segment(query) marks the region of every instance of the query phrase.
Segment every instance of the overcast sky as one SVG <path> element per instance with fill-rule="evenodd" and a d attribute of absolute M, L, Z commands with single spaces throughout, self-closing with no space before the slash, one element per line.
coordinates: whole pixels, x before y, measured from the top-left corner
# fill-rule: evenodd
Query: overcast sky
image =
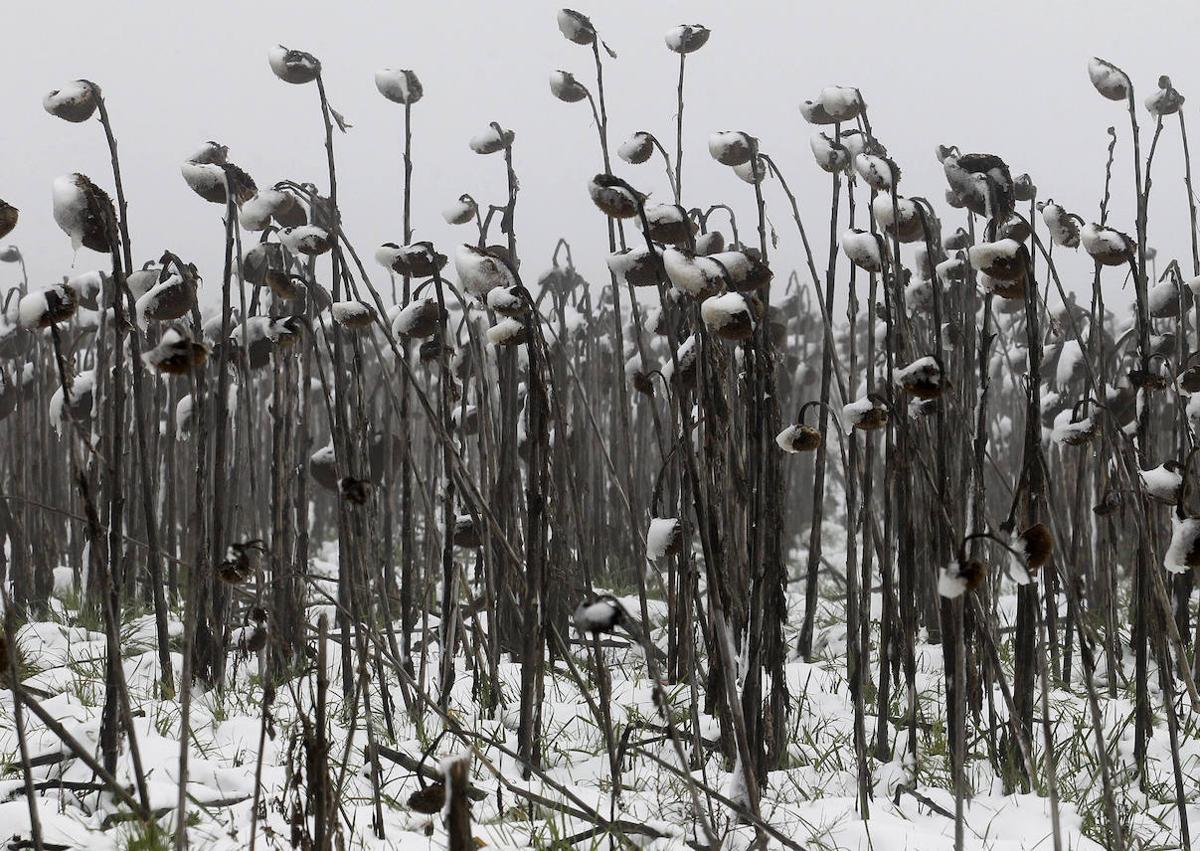
<path fill-rule="evenodd" d="M 545 1 L 233 2 L 61 2 L 8 4 L 0 62 L 1 197 L 21 209 L 20 225 L 8 238 L 24 251 L 34 287 L 106 262 L 84 248 L 77 257 L 51 217 L 51 182 L 58 175 L 78 170 L 111 189 L 111 172 L 99 122 L 70 125 L 43 112 L 42 95 L 67 81 L 85 76 L 102 86 L 119 140 L 136 261 L 158 258 L 166 247 L 199 264 L 210 296 L 219 284 L 222 247 L 221 207 L 201 201 L 181 180 L 179 164 L 207 139 L 219 140 L 261 186 L 287 177 L 328 186 L 316 86 L 287 86 L 269 71 L 266 51 L 278 42 L 319 56 L 331 102 L 355 126 L 336 138 L 341 203 L 346 232 L 364 254 L 383 241 L 401 239 L 401 107 L 382 99 L 373 85 L 373 72 L 385 66 L 415 69 L 426 92 L 414 111 L 414 222 L 418 238 L 432 239 L 446 253 L 472 234 L 443 223 L 439 210 L 464 191 L 485 202 L 504 199 L 503 160 L 470 152 L 466 141 L 493 120 L 516 131 L 515 162 L 521 184 L 516 219 L 523 270 L 528 278 L 545 269 L 557 238 L 569 239 L 582 272 L 594 281 L 604 280 L 605 224 L 586 196 L 586 182 L 601 166 L 588 104 L 563 104 L 549 94 L 547 73 L 561 67 L 593 86 L 590 49 L 567 42 L 555 27 L 558 3 Z M 1122 105 L 1103 100 L 1088 83 L 1086 60 L 1099 54 L 1126 69 L 1143 98 L 1166 73 L 1186 96 L 1189 119 L 1200 102 L 1200 70 L 1193 61 L 1200 6 L 1193 2 L 887 2 L 868 0 L 850 3 L 581 0 L 580 6 L 620 58 L 605 63 L 612 147 L 634 130 L 649 129 L 673 149 L 677 58 L 662 44 L 665 30 L 676 23 L 702 23 L 713 31 L 708 45 L 687 60 L 683 202 L 689 207 L 730 202 L 750 234 L 754 191 L 707 155 L 706 140 L 714 129 L 745 129 L 775 156 L 797 192 L 819 259 L 827 246 L 829 179 L 813 162 L 798 104 L 829 84 L 858 85 L 869 104 L 874 129 L 904 170 L 901 193 L 940 200 L 946 185 L 932 151 L 938 142 L 1003 156 L 1015 172 L 1029 171 L 1041 191 L 1090 219 L 1097 216 L 1109 124 L 1120 131 L 1112 223 L 1133 233 L 1128 121 Z M 1159 250 L 1158 268 L 1178 256 L 1190 278 L 1190 252 L 1178 122 L 1165 126 L 1154 170 L 1150 244 Z M 781 278 L 804 262 L 784 197 L 775 184 L 767 184 L 767 207 L 781 240 L 772 264 Z M 665 174 L 656 160 L 639 167 L 617 162 L 615 170 L 658 200 L 670 200 Z M 1068 281 L 1088 281 L 1090 263 L 1063 259 Z M 3 266 L 0 287 L 16 283 L 16 266 Z M 1141 109 L 1144 154 L 1154 125 Z M 1110 300 L 1119 302 L 1120 273 L 1110 273 Z M 962 218 L 939 203 L 944 222 L 953 228 Z M 377 284 L 384 281 L 383 269 L 370 265 Z"/>

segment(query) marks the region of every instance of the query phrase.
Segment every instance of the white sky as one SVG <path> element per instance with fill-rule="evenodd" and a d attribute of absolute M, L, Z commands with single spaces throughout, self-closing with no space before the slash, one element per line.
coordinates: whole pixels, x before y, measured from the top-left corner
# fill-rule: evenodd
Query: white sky
<path fill-rule="evenodd" d="M 220 284 L 223 208 L 201 200 L 184 185 L 178 165 L 206 139 L 219 139 L 262 186 L 287 177 L 327 185 L 316 86 L 288 86 L 271 75 L 265 55 L 276 42 L 310 51 L 322 59 L 330 101 L 355 127 L 336 139 L 343 220 L 351 240 L 368 257 L 380 241 L 401 239 L 401 108 L 377 94 L 372 73 L 385 66 L 414 68 L 424 84 L 426 98 L 414 107 L 414 220 L 417 237 L 431 239 L 446 253 L 471 233 L 443 224 L 438 211 L 462 192 L 500 203 L 505 195 L 503 161 L 470 153 L 466 140 L 494 120 L 516 131 L 515 161 L 522 185 L 516 218 L 523 271 L 531 282 L 544 269 L 559 235 L 571 241 L 578 266 L 594 282 L 604 281 L 605 224 L 586 196 L 586 182 L 601 166 L 588 104 L 562 104 L 549 95 L 547 74 L 562 67 L 592 86 L 591 51 L 562 39 L 555 24 L 556 1 L 278 2 L 8 2 L 1 59 L 0 196 L 21 209 L 21 222 L 7 240 L 22 247 L 34 287 L 106 262 L 84 249 L 77 259 L 51 217 L 51 181 L 60 174 L 78 170 L 111 189 L 108 156 L 99 122 L 73 126 L 44 113 L 42 95 L 72 78 L 87 77 L 103 86 L 120 144 L 136 262 L 159 257 L 166 247 L 201 266 L 209 301 Z M 1112 224 L 1133 232 L 1128 124 L 1122 105 L 1103 100 L 1087 81 L 1086 60 L 1100 54 L 1132 75 L 1141 100 L 1164 72 L 1186 96 L 1189 118 L 1200 103 L 1200 71 L 1192 60 L 1200 3 L 1010 1 L 1004 4 L 864 1 L 852 3 L 578 0 L 619 58 L 605 64 L 612 148 L 637 128 L 655 132 L 673 152 L 677 57 L 663 46 L 663 32 L 676 22 L 703 23 L 714 32 L 707 46 L 688 59 L 683 201 L 690 207 L 725 201 L 737 208 L 747 238 L 752 228 L 753 190 L 708 156 L 705 141 L 714 129 L 743 129 L 760 137 L 799 195 L 820 269 L 828 242 L 828 177 L 814 165 L 797 104 L 831 83 L 860 86 L 870 106 L 873 127 L 904 169 L 901 193 L 931 197 L 949 228 L 962 221 L 940 201 L 946 185 L 932 151 L 939 142 L 1002 155 L 1016 173 L 1029 171 L 1041 191 L 1090 219 L 1097 215 L 1109 124 L 1120 131 Z M 1159 249 L 1158 269 L 1177 256 L 1190 276 L 1190 249 L 1177 120 L 1166 126 L 1154 170 L 1150 244 Z M 781 240 L 772 264 L 780 281 L 803 260 L 783 194 L 769 181 L 767 207 Z M 660 201 L 671 197 L 657 159 L 638 167 L 616 161 L 615 170 Z M 1062 266 L 1069 281 L 1090 281 L 1090 263 L 1065 259 Z M 16 283 L 16 266 L 0 266 L 0 288 Z M 1120 272 L 1109 272 L 1110 301 L 1119 301 Z M 1153 126 L 1142 110 L 1144 153 Z M 1193 120 L 1193 148 L 1200 151 L 1200 120 Z M 387 279 L 374 263 L 369 268 L 377 285 Z"/>

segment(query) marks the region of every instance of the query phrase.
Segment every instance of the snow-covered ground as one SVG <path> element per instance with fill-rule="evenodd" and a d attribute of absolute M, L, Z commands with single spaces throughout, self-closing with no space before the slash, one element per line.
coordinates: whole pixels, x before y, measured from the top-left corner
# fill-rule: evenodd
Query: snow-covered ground
<path fill-rule="evenodd" d="M 619 732 L 632 725 L 622 771 L 623 790 L 615 804 L 603 731 L 561 661 L 549 668 L 542 711 L 545 771 L 554 784 L 522 778 L 519 764 L 488 741 L 516 752 L 518 665 L 503 664 L 505 701 L 493 719 L 481 717 L 472 698 L 466 658 L 461 659 L 450 709 L 458 724 L 474 733 L 473 785 L 488 794 L 472 806 L 473 832 L 491 848 L 545 847 L 591 829 L 592 823 L 519 799 L 495 777 L 555 802 L 568 802 L 556 783 L 603 817 L 648 826 L 666 838 L 628 834 L 637 845 L 664 849 L 704 842 L 688 783 L 653 759 L 678 767 L 673 745 L 648 729 L 660 724 L 641 652 L 632 645 L 604 650 L 613 685 L 612 720 Z M 870 762 L 873 792 L 867 821 L 858 813 L 851 702 L 845 678 L 844 627 L 837 585 L 828 585 L 818 618 L 818 658 L 812 665 L 792 657 L 786 668 L 790 695 L 788 768 L 772 773 L 763 794 L 762 816 L 804 849 L 938 850 L 954 848 L 954 804 L 945 734 L 940 647 L 918 644 L 919 707 L 922 720 L 918 764 Z M 105 793 L 69 786 L 93 781 L 92 772 L 27 712 L 25 719 L 45 843 L 87 849 L 170 847 L 177 793 L 180 703 L 158 697 L 152 616 L 127 621 L 122 635 L 138 745 L 152 807 L 162 812 L 157 838 L 116 815 L 128 811 Z M 188 786 L 190 843 L 193 848 L 248 848 L 262 717 L 258 661 L 234 650 L 224 693 L 193 693 Z M 330 652 L 331 759 L 336 779 L 346 757 L 340 812 L 345 848 L 445 848 L 443 820 L 409 810 L 407 800 L 421 785 L 412 772 L 387 759 L 381 760 L 385 839 L 373 836 L 371 783 L 364 767 L 366 732 L 343 716 L 337 653 Z M 74 624 L 73 614 L 60 601 L 55 620 L 25 625 L 18 638 L 28 686 L 49 695 L 41 703 L 77 740 L 97 750 L 103 692 L 104 636 Z M 1130 698 L 1102 699 L 1105 738 L 1117 775 L 1118 805 L 1131 848 L 1181 848 L 1166 725 L 1157 725 L 1148 758 L 1149 792 L 1139 791 L 1134 771 Z M 1057 765 L 1062 848 L 1103 849 L 1104 816 L 1091 727 L 1081 683 L 1050 692 Z M 965 848 L 1010 851 L 1054 848 L 1050 806 L 1043 787 L 1035 794 L 1005 796 L 986 759 L 986 741 L 972 735 L 968 775 L 973 794 L 966 807 Z M 289 764 L 303 766 L 298 716 L 311 713 L 311 687 L 278 688 L 262 756 L 262 809 L 257 828 L 257 847 L 290 848 L 292 802 L 297 794 Z M 28 840 L 30 827 L 9 691 L 0 695 L 0 754 L 8 767 L 0 786 L 0 835 Z M 430 713 L 419 731 L 408 719 L 397 687 L 395 738 L 388 735 L 374 700 L 375 735 L 380 743 L 417 759 L 444 726 Z M 1192 823 L 1200 826 L 1200 748 L 1195 719 L 1182 704 L 1181 755 Z M 755 835 L 718 802 L 703 802 L 708 817 L 727 847 L 748 847 Z M 711 751 L 695 777 L 702 787 L 728 791 L 737 787 L 719 755 Z M 443 736 L 426 764 L 437 767 L 440 757 L 470 750 L 461 738 Z M 675 717 L 686 721 L 689 684 L 669 686 Z M 127 742 L 123 747 L 118 779 L 133 788 L 134 776 Z M 1045 753 L 1038 710 L 1034 760 L 1043 780 Z M 716 720 L 702 715 L 700 735 L 713 740 L 719 735 Z M 790 624 L 799 624 L 803 599 L 789 595 Z M 903 718 L 903 689 L 894 696 L 893 718 Z M 604 837 L 581 839 L 578 847 L 599 848 Z M 1001 616 L 1011 619 L 1012 599 L 1000 600 Z M 574 661 L 586 673 L 590 658 L 581 652 Z M 319 560 L 316 569 L 333 574 L 337 565 Z M 172 639 L 181 642 L 182 624 L 172 622 Z M 651 600 L 651 621 L 665 609 Z M 906 753 L 902 731 L 893 753 Z M 312 605 L 312 622 L 328 607 Z M 437 678 L 434 658 L 426 676 Z"/>

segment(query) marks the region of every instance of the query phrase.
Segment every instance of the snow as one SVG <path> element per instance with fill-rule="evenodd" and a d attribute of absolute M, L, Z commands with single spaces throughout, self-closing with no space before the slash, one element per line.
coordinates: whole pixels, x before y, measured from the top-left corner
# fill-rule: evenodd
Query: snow
<path fill-rule="evenodd" d="M 1081 229 L 1080 234 L 1081 243 L 1088 254 L 1104 262 L 1112 264 L 1124 262 L 1129 253 L 1129 248 L 1123 236 L 1117 230 L 1092 223 L 1088 223 Z"/>
<path fill-rule="evenodd" d="M 742 165 L 750 160 L 752 149 L 752 141 L 748 135 L 740 131 L 720 131 L 712 134 L 708 141 L 708 149 L 712 157 L 723 165 L 732 166 Z"/>
<path fill-rule="evenodd" d="M 423 322 L 430 315 L 437 316 L 437 301 L 433 296 L 425 295 L 416 298 L 395 313 L 391 326 L 393 333 L 399 336 L 411 336 L 417 328 L 418 324 Z"/>
<path fill-rule="evenodd" d="M 996 277 L 1006 277 L 1010 274 L 1007 270 L 1018 261 L 1022 248 L 1022 244 L 1013 239 L 1003 239 L 989 243 L 983 243 L 971 246 L 968 250 L 968 257 L 971 264 L 977 270 Z"/>
<path fill-rule="evenodd" d="M 855 426 L 862 422 L 866 415 L 878 407 L 876 402 L 867 396 L 844 405 L 842 412 L 842 424 L 849 432 Z"/>
<path fill-rule="evenodd" d="M 497 124 L 493 123 L 488 128 L 472 137 L 468 143 L 471 150 L 478 154 L 490 154 L 498 152 L 512 145 L 515 138 L 513 131 L 500 128 Z"/>
<path fill-rule="evenodd" d="M 469 195 L 464 195 L 442 210 L 442 217 L 447 224 L 458 225 L 465 224 L 474 219 L 477 209 L 477 205 Z"/>
<path fill-rule="evenodd" d="M 883 258 L 878 237 L 868 232 L 858 229 L 849 229 L 842 234 L 841 245 L 843 251 L 851 262 L 869 272 L 878 272 L 883 270 Z"/>
<path fill-rule="evenodd" d="M 848 121 L 858 116 L 863 106 L 860 94 L 856 88 L 841 86 L 829 86 L 822 89 L 819 96 L 820 103 L 826 114 L 837 121 Z"/>
<path fill-rule="evenodd" d="M 674 287 L 695 298 L 704 298 L 720 289 L 723 278 L 723 270 L 708 258 L 691 256 L 688 252 L 667 246 L 662 253 L 663 264 L 668 278 Z"/>
<path fill-rule="evenodd" d="M 391 101 L 401 104 L 413 104 L 420 100 L 423 95 L 423 88 L 415 73 L 407 69 L 394 69 L 386 68 L 376 72 L 374 78 L 376 86 L 381 95 Z"/>
<path fill-rule="evenodd" d="M 1183 481 L 1180 473 L 1164 464 L 1151 469 L 1139 471 L 1139 475 L 1143 485 L 1148 493 L 1153 497 L 1162 501 L 1173 502 L 1177 499 Z"/>
<path fill-rule="evenodd" d="M 610 271 L 620 279 L 633 286 L 645 286 L 654 285 L 658 280 L 658 274 L 649 248 L 639 247 L 617 251 L 609 254 L 606 261 Z M 656 247 L 655 252 L 661 256 L 661 251 Z"/>
<path fill-rule="evenodd" d="M 736 292 L 731 292 L 709 298 L 701 303 L 701 318 L 710 330 L 717 331 L 743 319 L 748 317 L 752 326 L 755 324 L 753 314 L 744 296 Z"/>
<path fill-rule="evenodd" d="M 610 595 L 604 595 L 591 600 L 582 601 L 574 612 L 573 618 L 576 629 L 582 634 L 606 633 L 611 631 L 622 621 L 624 613 L 623 607 L 618 600 Z"/>
<path fill-rule="evenodd" d="M 49 308 L 46 290 L 34 290 L 20 298 L 18 305 L 18 325 L 23 328 L 31 329 L 39 326 L 42 318 L 47 312 Z"/>
<path fill-rule="evenodd" d="M 481 299 L 485 298 L 489 291 L 498 286 L 511 286 L 517 282 L 505 264 L 475 246 L 463 243 L 459 245 L 454 254 L 455 269 L 464 290 L 471 295 Z"/>
<path fill-rule="evenodd" d="M 680 532 L 680 521 L 676 518 L 665 518 L 657 517 L 651 519 L 646 538 L 646 555 L 648 560 L 657 561 L 664 558 L 675 537 Z"/>
<path fill-rule="evenodd" d="M 525 335 L 525 327 L 519 319 L 509 317 L 501 319 L 487 330 L 487 340 L 494 345 L 508 345 L 519 341 Z"/>
<path fill-rule="evenodd" d="M 252 231 L 262 231 L 270 225 L 272 216 L 278 211 L 283 209 L 293 203 L 290 195 L 282 191 L 267 188 L 258 190 L 256 194 L 242 204 L 238 214 L 240 224 L 244 229 Z"/>
<path fill-rule="evenodd" d="M 339 324 L 355 328 L 368 326 L 375 320 L 375 309 L 364 302 L 355 300 L 334 302 L 330 309 L 334 320 Z"/>
<path fill-rule="evenodd" d="M 617 153 L 622 160 L 631 164 L 638 164 L 646 162 L 652 155 L 654 150 L 653 137 L 645 131 L 637 131 L 618 146 Z"/>
<path fill-rule="evenodd" d="M 500 314 L 507 316 L 512 316 L 524 310 L 525 300 L 517 290 L 515 286 L 512 287 L 495 287 L 488 292 L 486 300 L 488 307 Z"/>
<path fill-rule="evenodd" d="M 1163 561 L 1164 568 L 1169 572 L 1179 574 L 1189 572 L 1200 553 L 1196 550 L 1200 542 L 1200 519 L 1172 517 L 1172 536 Z"/>
<path fill-rule="evenodd" d="M 680 24 L 669 29 L 664 36 L 664 41 L 668 49 L 675 53 L 684 54 L 693 52 L 704 46 L 710 36 L 710 31 L 704 26 L 697 24 Z"/>
<path fill-rule="evenodd" d="M 1077 222 L 1070 217 L 1065 209 L 1051 199 L 1044 204 L 1041 209 L 1043 220 L 1048 229 L 1055 244 L 1072 249 L 1080 244 L 1080 230 Z"/>
<path fill-rule="evenodd" d="M 78 373 L 68 385 L 69 397 L 72 407 L 85 400 L 90 400 L 94 406 L 96 397 L 93 392 L 95 380 L 94 374 L 91 370 Z M 61 382 L 55 382 L 56 389 L 50 399 L 49 406 L 49 418 L 57 434 L 64 434 L 63 429 L 67 422 L 64 409 L 64 400 Z"/>
<path fill-rule="evenodd" d="M 77 123 L 88 120 L 95 111 L 97 104 L 94 87 L 85 80 L 76 80 L 48 93 L 43 100 L 43 106 L 46 112 L 65 120 Z"/>
<path fill-rule="evenodd" d="M 285 228 L 279 231 L 279 239 L 286 249 L 293 254 L 318 255 L 328 250 L 331 246 L 329 233 L 323 228 L 313 225 L 304 225 L 290 228 Z"/>
<path fill-rule="evenodd" d="M 73 249 L 77 251 L 83 244 L 88 208 L 87 197 L 80 184 L 81 174 L 73 173 L 55 179 L 52 186 L 53 216 L 60 228 L 70 237 Z"/>
<path fill-rule="evenodd" d="M 902 227 L 916 220 L 918 216 L 916 204 L 911 200 L 897 195 L 894 205 L 890 194 L 879 194 L 871 203 L 871 210 L 878 225 L 886 229 L 891 229 L 898 221 Z"/>
<path fill-rule="evenodd" d="M 967 589 L 967 579 L 961 575 L 959 564 L 956 560 L 940 570 L 937 591 L 940 596 L 947 599 L 954 599 L 963 595 Z"/>
<path fill-rule="evenodd" d="M 889 192 L 892 188 L 894 179 L 892 167 L 884 158 L 872 154 L 860 153 L 854 156 L 854 168 L 870 188 L 880 192 Z"/>
<path fill-rule="evenodd" d="M 1105 97 L 1111 100 L 1121 100 L 1127 97 L 1131 86 L 1128 76 L 1118 68 L 1105 60 L 1098 57 L 1092 57 L 1088 64 L 1088 71 L 1091 81 L 1097 90 Z"/>
<path fill-rule="evenodd" d="M 1084 417 L 1076 421 L 1072 421 L 1072 411 L 1068 409 L 1060 412 L 1055 419 L 1050 438 L 1057 444 L 1070 445 L 1079 445 L 1086 442 L 1094 435 L 1097 425 L 1093 417 Z"/>

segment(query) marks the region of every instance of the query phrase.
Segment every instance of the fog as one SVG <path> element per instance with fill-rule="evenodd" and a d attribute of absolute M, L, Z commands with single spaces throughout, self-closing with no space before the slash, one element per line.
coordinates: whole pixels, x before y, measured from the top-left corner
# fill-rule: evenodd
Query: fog
<path fill-rule="evenodd" d="M 267 68 L 267 49 L 278 43 L 312 52 L 322 60 L 329 99 L 354 127 L 335 138 L 344 226 L 361 253 L 401 235 L 401 107 L 379 96 L 373 72 L 385 66 L 414 69 L 426 93 L 414 109 L 414 230 L 446 251 L 472 234 L 444 224 L 438 211 L 464 191 L 484 202 L 504 200 L 503 159 L 472 154 L 466 140 L 494 120 L 516 132 L 518 250 L 526 276 L 544 270 L 559 236 L 571 242 L 576 263 L 591 281 L 604 281 L 605 224 L 586 197 L 586 180 L 602 166 L 588 103 L 561 104 L 548 92 L 547 73 L 561 67 L 594 89 L 592 53 L 558 34 L 554 3 L 272 2 L 20 4 L 6 14 L 0 97 L 5 109 L 0 135 L 5 157 L 0 196 L 23 211 L 9 241 L 21 246 L 34 287 L 107 261 L 83 249 L 77 258 L 51 217 L 50 188 L 54 176 L 78 170 L 111 189 L 109 158 L 99 122 L 69 125 L 43 112 L 41 96 L 68 80 L 87 77 L 102 86 L 119 139 L 136 262 L 155 259 L 167 248 L 197 263 L 206 280 L 203 298 L 211 305 L 221 274 L 223 209 L 192 194 L 179 175 L 179 164 L 207 139 L 219 140 L 261 186 L 287 177 L 328 187 L 316 87 L 284 85 Z M 608 2 L 581 7 L 619 58 L 604 63 L 612 147 L 636 129 L 650 130 L 673 152 L 677 58 L 662 43 L 668 25 L 701 22 L 714 32 L 707 46 L 688 58 L 683 161 L 685 206 L 731 203 L 746 234 L 753 228 L 753 189 L 709 157 L 705 141 L 714 129 L 741 129 L 758 136 L 797 192 L 820 270 L 827 249 L 829 178 L 814 166 L 798 104 L 830 83 L 857 85 L 866 97 L 874 130 L 903 169 L 902 193 L 931 197 L 949 228 L 963 220 L 942 201 L 945 183 L 932 151 L 938 142 L 1002 155 L 1015 173 L 1031 173 L 1042 198 L 1051 197 L 1090 220 L 1097 217 L 1110 124 L 1119 131 L 1111 224 L 1134 232 L 1128 117 L 1121 104 L 1103 100 L 1088 83 L 1086 60 L 1099 54 L 1127 70 L 1143 98 L 1165 72 L 1186 96 L 1199 89 L 1200 73 L 1190 61 L 1200 10 L 1193 3 L 926 3 Z M 1178 121 L 1172 117 L 1163 130 L 1153 169 L 1150 234 L 1159 272 L 1176 256 L 1191 277 L 1191 253 Z M 783 192 L 767 181 L 767 212 L 778 239 L 773 262 L 778 279 L 806 265 Z M 658 157 L 639 167 L 617 161 L 613 169 L 658 200 L 671 197 Z M 1059 256 L 1069 286 L 1088 286 L 1091 263 Z M 1119 271 L 1105 277 L 1110 303 L 1123 302 Z M 1144 157 L 1154 129 L 1149 113 L 1139 109 Z M 3 266 L 0 287 L 18 282 L 17 267 Z M 385 282 L 385 271 L 371 264 L 374 282 Z"/>

